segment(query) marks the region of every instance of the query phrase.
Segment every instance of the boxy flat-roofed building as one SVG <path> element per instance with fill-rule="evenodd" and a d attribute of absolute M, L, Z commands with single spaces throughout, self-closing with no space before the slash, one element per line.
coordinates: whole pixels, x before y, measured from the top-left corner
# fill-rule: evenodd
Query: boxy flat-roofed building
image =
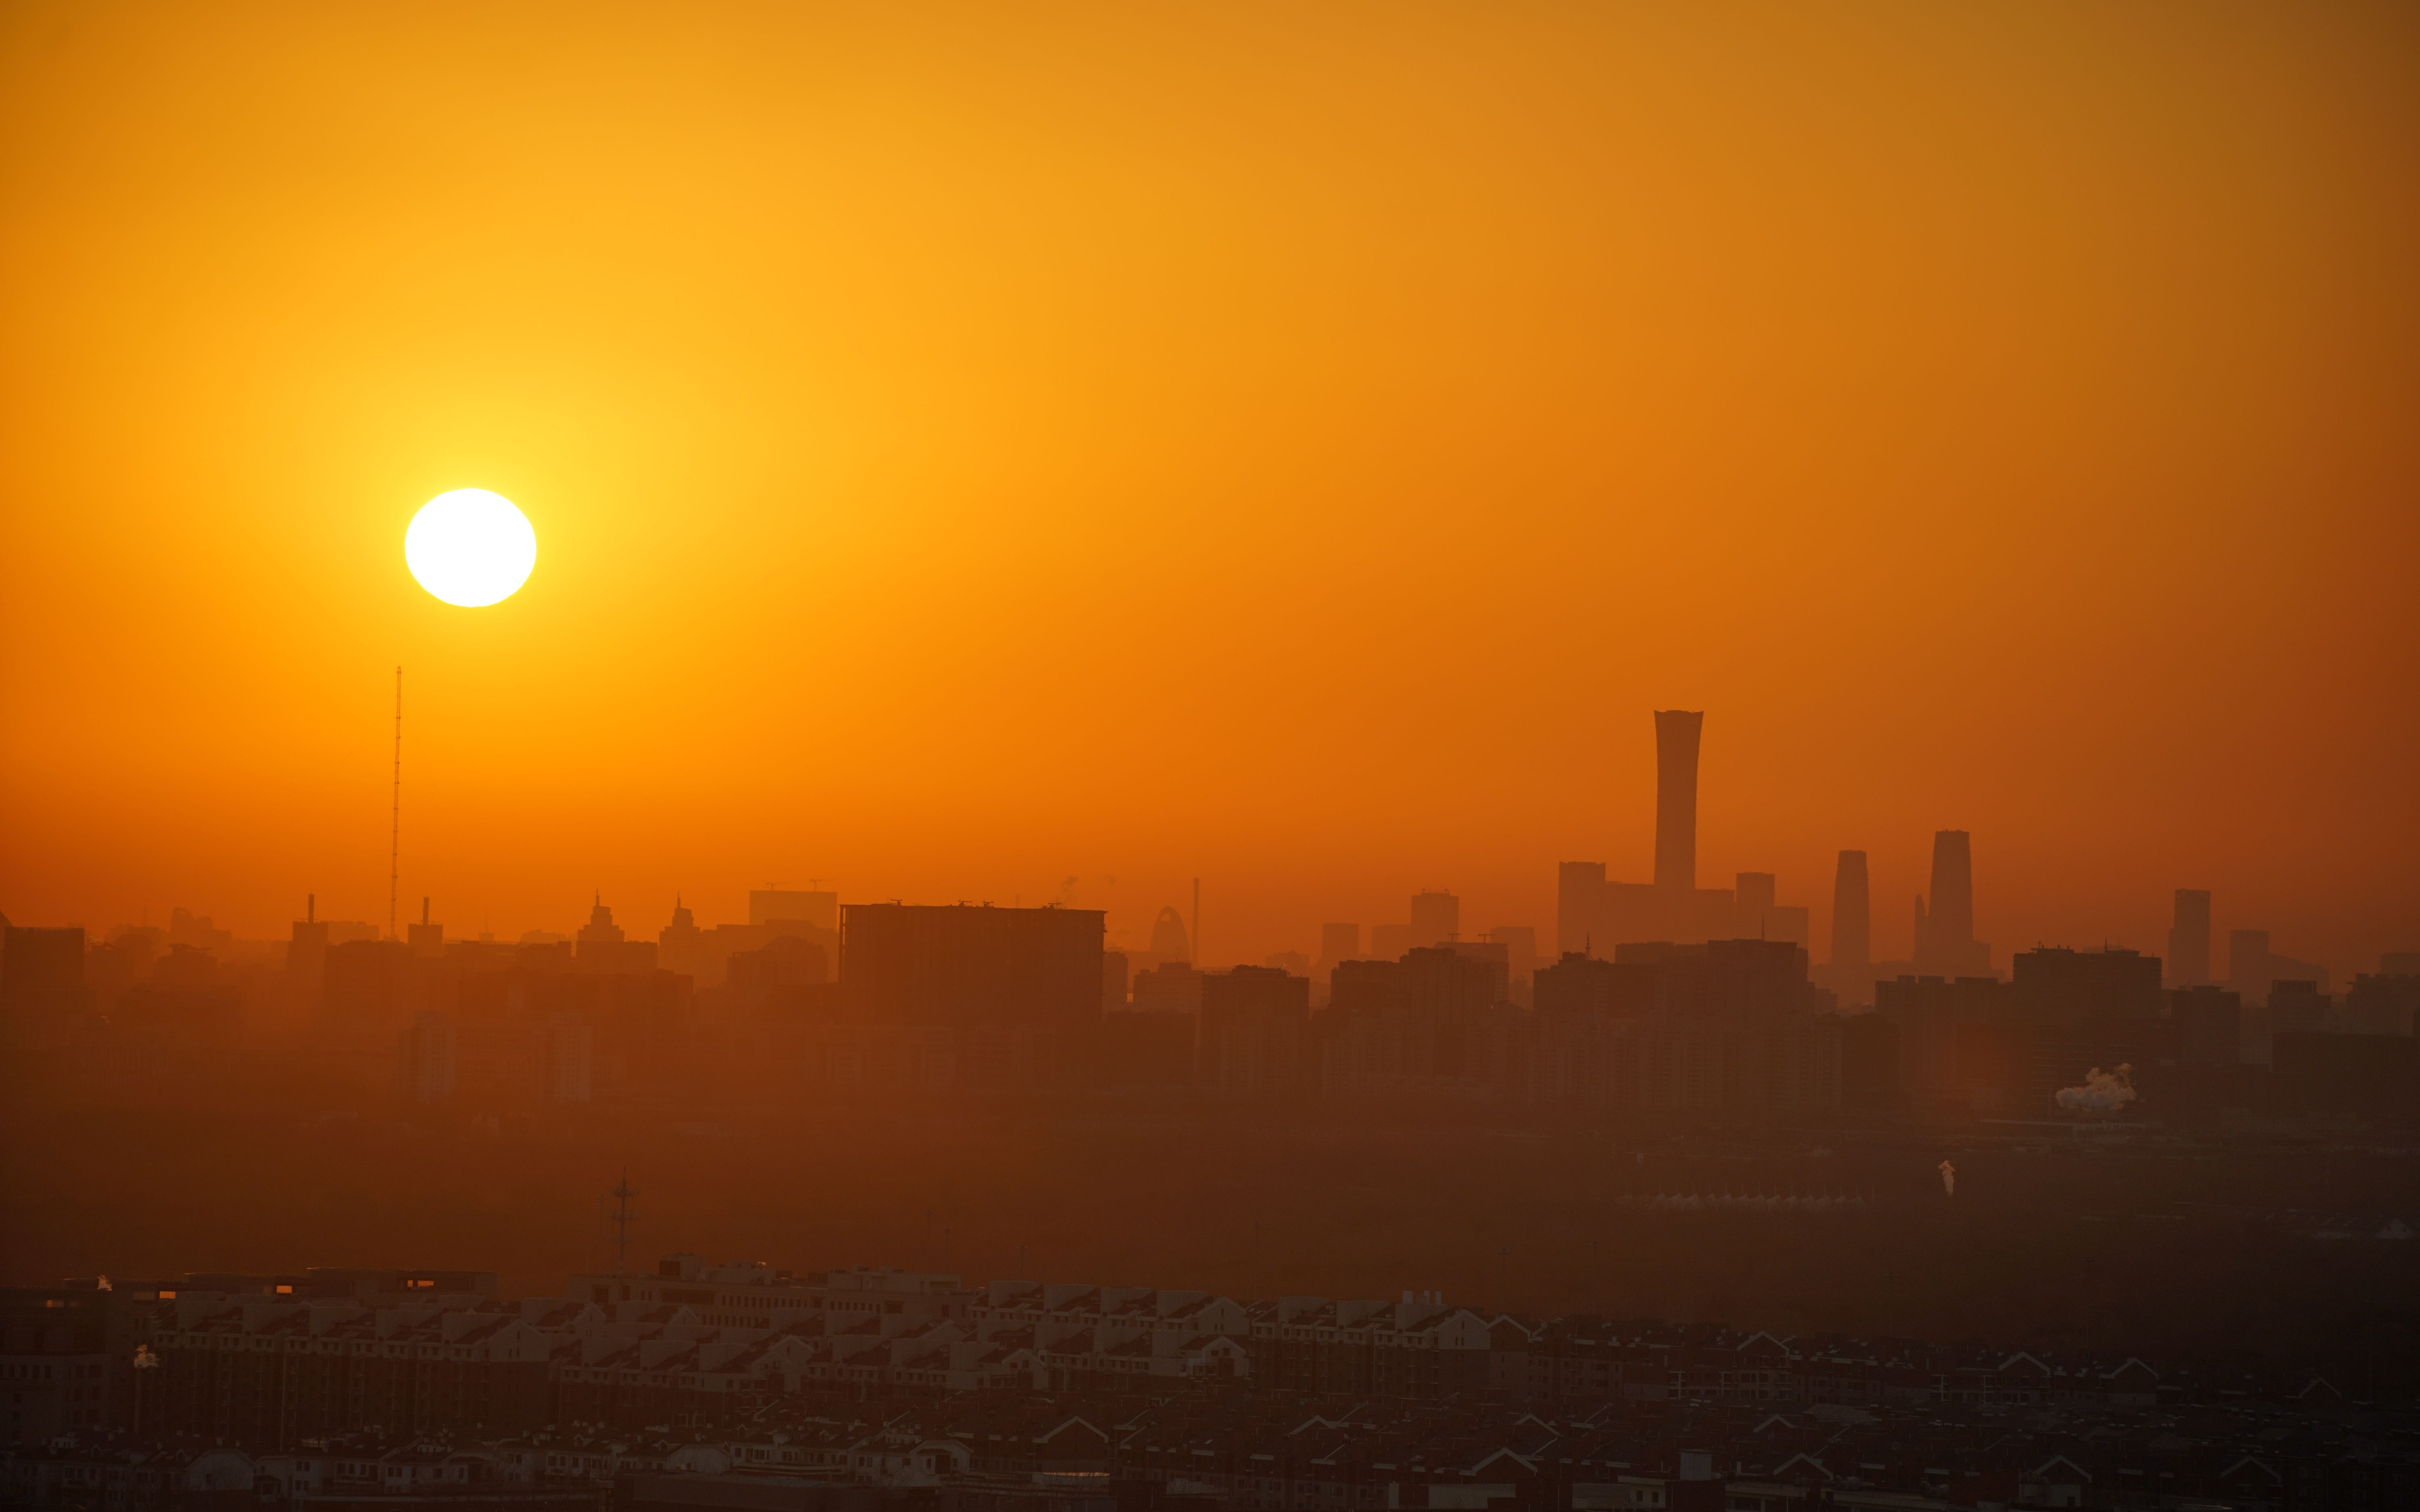
<path fill-rule="evenodd" d="M 1101 1015 L 1105 918 L 1101 911 L 1051 908 L 1001 908 L 986 905 L 911 905 L 895 903 L 848 904 L 843 909 L 839 986 L 852 1011 L 878 1021 L 968 1026 L 1068 1026 L 1096 1023 Z"/>

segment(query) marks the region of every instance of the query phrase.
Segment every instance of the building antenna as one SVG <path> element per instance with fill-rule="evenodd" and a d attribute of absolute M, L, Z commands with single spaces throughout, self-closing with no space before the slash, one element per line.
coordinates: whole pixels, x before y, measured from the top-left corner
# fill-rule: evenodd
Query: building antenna
<path fill-rule="evenodd" d="M 397 897 L 399 872 L 399 807 L 402 667 L 396 668 L 396 698 L 394 750 L 391 810 L 390 902 L 387 938 L 396 939 Z"/>
<path fill-rule="evenodd" d="M 615 1230 L 615 1275 L 623 1275 L 627 1269 L 627 1250 L 629 1227 L 633 1221 L 628 1205 L 639 1194 L 628 1186 L 626 1167 L 615 1188 L 606 1195 L 617 1200 L 616 1211 L 608 1219 Z"/>

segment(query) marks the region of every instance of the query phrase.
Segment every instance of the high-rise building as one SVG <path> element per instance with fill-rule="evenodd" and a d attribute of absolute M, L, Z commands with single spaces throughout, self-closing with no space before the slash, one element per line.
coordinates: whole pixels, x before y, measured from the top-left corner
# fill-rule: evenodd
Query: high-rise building
<path fill-rule="evenodd" d="M 2167 935 L 2167 964 L 2169 984 L 2177 987 L 2199 986 L 2211 982 L 2211 896 L 2208 890 L 2180 888 L 2175 890 L 2173 921 Z"/>
<path fill-rule="evenodd" d="M 1558 949 L 1608 955 L 1617 944 L 1661 940 L 1697 943 L 1738 933 L 1738 909 L 1730 889 L 1696 887 L 1696 809 L 1702 712 L 1669 710 L 1654 713 L 1658 772 L 1653 882 L 1639 885 L 1608 881 L 1603 862 L 1561 862 L 1558 874 Z"/>
<path fill-rule="evenodd" d="M 0 928 L 0 1051 L 56 1044 L 75 1013 L 85 1008 L 85 931 L 81 928 L 31 928 L 9 925 Z"/>
<path fill-rule="evenodd" d="M 2275 953 L 2271 947 L 2271 933 L 2266 930 L 2244 929 L 2230 931 L 2227 988 L 2238 993 L 2247 1007 L 2262 1007 L 2269 1002 L 2272 983 L 2282 980 L 2301 980 L 2314 983 L 2314 990 L 2324 995 L 2329 989 L 2329 971 L 2319 964 Z"/>
<path fill-rule="evenodd" d="M 1774 873 L 1744 872 L 1736 874 L 1734 895 L 1744 925 L 1761 923 L 1764 915 L 1776 905 L 1776 879 Z M 1754 932 L 1744 930 L 1744 938 Z"/>
<path fill-rule="evenodd" d="M 2155 1017 L 2164 1010 L 2160 960 L 2120 948 L 2084 951 L 2055 947 L 2040 947 L 2014 955 L 2009 1000 L 2029 1014 L 2066 1017 L 2102 1015 Z"/>
<path fill-rule="evenodd" d="M 1936 831 L 1932 852 L 1930 895 L 1916 902 L 1915 963 L 1919 972 L 1951 975 L 1978 975 L 1990 972 L 1990 947 L 1975 939 L 1972 863 L 1969 834 L 1962 830 Z"/>
<path fill-rule="evenodd" d="M 1228 1095 L 1253 1097 L 1295 1092 L 1307 1082 L 1311 981 L 1306 978 L 1270 967 L 1238 966 L 1201 978 L 1197 1075 L 1203 1084 Z"/>
<path fill-rule="evenodd" d="M 670 921 L 659 933 L 658 948 L 659 964 L 664 969 L 695 976 L 702 975 L 706 964 L 706 934 L 695 923 L 692 912 L 676 893 L 675 906 Z"/>
<path fill-rule="evenodd" d="M 1357 923 L 1331 923 L 1321 925 L 1321 942 L 1318 969 L 1323 976 L 1342 961 L 1361 958 L 1360 926 Z"/>
<path fill-rule="evenodd" d="M 2267 930 L 2239 929 L 2229 932 L 2227 986 L 2239 994 L 2244 1002 L 2257 1005 L 2265 1001 L 2269 980 L 2270 935 Z"/>
<path fill-rule="evenodd" d="M 1104 914 L 1093 910 L 875 903 L 845 905 L 841 914 L 840 989 L 843 1000 L 871 1019 L 894 1023 L 977 1026 L 1075 1026 L 1098 1021 L 1102 1008 Z"/>
<path fill-rule="evenodd" d="M 1430 948 L 1447 943 L 1459 937 L 1459 898 L 1450 892 L 1441 890 L 1424 890 L 1412 897 L 1410 907 L 1410 944 L 1412 948 Z"/>
<path fill-rule="evenodd" d="M 1657 747 L 1657 798 L 1653 880 L 1656 887 L 1674 893 L 1696 889 L 1696 831 L 1698 772 L 1703 712 L 1667 710 L 1654 712 Z"/>
<path fill-rule="evenodd" d="M 1485 937 L 1489 943 L 1504 946 L 1507 953 L 1511 1000 L 1526 1008 L 1531 1004 L 1533 980 L 1537 961 L 1536 932 L 1533 926 L 1502 925 L 1488 931 Z"/>
<path fill-rule="evenodd" d="M 1871 960 L 1871 933 L 1869 886 L 1866 852 L 1859 850 L 1842 850 L 1838 856 L 1831 926 L 1830 964 L 1836 968 L 1870 966 Z"/>
<path fill-rule="evenodd" d="M 827 932 L 838 930 L 839 902 L 837 892 L 814 890 L 752 889 L 750 896 L 750 923 L 755 925 L 803 923 Z"/>

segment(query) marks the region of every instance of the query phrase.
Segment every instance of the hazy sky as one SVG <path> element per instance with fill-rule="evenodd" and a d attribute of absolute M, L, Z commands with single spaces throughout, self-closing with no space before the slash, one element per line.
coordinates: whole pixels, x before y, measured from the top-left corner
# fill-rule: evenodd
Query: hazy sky
<path fill-rule="evenodd" d="M 1973 830 L 1983 936 L 2160 948 L 2170 888 L 2213 887 L 2217 917 L 2348 972 L 2420 941 L 2420 13 L 2396 7 L 1301 7 L 129 6 L 20 4 L 0 10 L 0 906 L 14 921 L 109 924 L 182 903 L 246 933 L 280 933 L 311 890 L 330 916 L 384 918 L 392 669 L 407 667 L 403 888 L 458 931 L 569 926 L 596 889 L 649 933 L 681 887 L 707 923 L 742 916 L 747 887 L 833 877 L 848 898 L 1076 900 L 1137 935 L 1200 874 L 1214 961 L 1313 946 L 1321 918 L 1400 919 L 1415 887 L 1454 887 L 1467 926 L 1551 922 L 1558 859 L 1649 876 L 1653 707 L 1707 709 L 1700 880 L 1767 869 L 1823 923 L 1835 851 L 1872 852 L 1879 951 L 1902 952 L 1931 829 Z M 536 574 L 496 609 L 449 609 L 406 574 L 402 531 L 423 500 L 460 486 L 507 494 L 539 532 Z"/>

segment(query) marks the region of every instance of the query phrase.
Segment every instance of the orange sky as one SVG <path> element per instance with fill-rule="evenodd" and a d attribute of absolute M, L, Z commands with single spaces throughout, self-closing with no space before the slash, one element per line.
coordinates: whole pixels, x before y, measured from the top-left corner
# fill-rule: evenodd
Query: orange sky
<path fill-rule="evenodd" d="M 1314 945 L 1321 918 L 1398 919 L 1416 887 L 1454 887 L 1469 926 L 1551 921 L 1557 859 L 1649 875 L 1653 707 L 1707 709 L 1701 880 L 1767 869 L 1823 922 L 1837 848 L 1872 852 L 1879 950 L 1901 952 L 1932 828 L 1974 830 L 1982 935 L 2160 949 L 2169 888 L 2212 887 L 2219 928 L 2257 925 L 2345 975 L 2420 941 L 2420 22 L 2408 8 L 876 8 L 23 5 L 0 10 L 0 911 L 96 928 L 183 903 L 250 934 L 280 933 L 312 889 L 334 917 L 384 918 L 391 668 L 409 669 L 402 886 L 458 931 L 569 927 L 596 887 L 648 933 L 682 887 L 707 923 L 742 916 L 748 886 L 836 877 L 846 898 L 1077 900 L 1138 933 L 1200 873 L 1214 962 Z M 400 541 L 419 502 L 458 486 L 504 492 L 535 522 L 537 572 L 505 605 L 452 609 L 412 583 Z"/>

